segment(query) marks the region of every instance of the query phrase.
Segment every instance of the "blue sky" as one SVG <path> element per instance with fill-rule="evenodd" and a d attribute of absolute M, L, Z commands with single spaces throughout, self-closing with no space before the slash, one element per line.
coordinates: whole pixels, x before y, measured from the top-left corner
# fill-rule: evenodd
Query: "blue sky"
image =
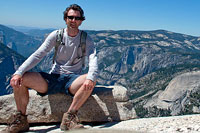
<path fill-rule="evenodd" d="M 50 28 L 59 28 L 66 27 L 65 23 L 63 19 L 63 12 L 69 5 L 74 3 L 78 4 L 82 7 L 85 12 L 86 19 L 80 28 L 86 30 L 153 30 L 162 29 L 174 32 L 182 33 L 195 36 L 200 36 L 200 0 L 0 0 L 0 24 L 6 25 L 27 26 L 31 27 Z"/>

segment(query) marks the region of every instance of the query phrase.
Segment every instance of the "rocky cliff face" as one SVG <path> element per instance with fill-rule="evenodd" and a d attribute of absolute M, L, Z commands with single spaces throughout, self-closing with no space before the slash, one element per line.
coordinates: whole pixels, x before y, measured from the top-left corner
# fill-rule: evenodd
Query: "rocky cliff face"
<path fill-rule="evenodd" d="M 39 40 L 34 39 L 34 37 L 29 36 L 23 33 L 16 31 L 13 29 L 0 24 L 0 42 L 4 44 L 20 54 L 26 57 L 27 57 L 31 54 L 41 45 L 41 41 Z"/>
<path fill-rule="evenodd" d="M 5 44 L 0 43 L 0 67 L 1 71 L 0 78 L 0 96 L 3 95 L 7 94 L 12 92 L 12 90 L 9 85 L 9 81 L 11 76 L 15 71 L 23 62 L 25 59 L 24 57 L 18 54 L 4 45 Z"/>
<path fill-rule="evenodd" d="M 176 115 L 192 113 L 200 113 L 200 92 L 199 94 L 200 88 L 200 71 L 192 71 L 194 72 L 190 72 L 182 74 L 172 79 L 168 85 L 163 91 L 159 91 L 154 95 L 148 101 L 144 106 L 146 108 L 153 107 L 153 106 L 158 108 L 160 109 L 169 110 L 171 113 L 171 115 Z"/>
<path fill-rule="evenodd" d="M 200 107 L 199 100 L 200 96 L 199 91 L 200 86 L 199 81 L 199 70 L 197 70 L 190 72 L 186 72 L 188 68 L 184 68 L 184 71 L 182 70 L 183 68 L 179 67 L 174 69 L 181 69 L 179 70 L 174 73 L 172 69 L 169 70 L 172 71 L 168 74 L 171 76 L 166 75 L 164 71 L 160 71 L 161 74 L 158 73 L 150 74 L 142 78 L 137 82 L 133 84 L 135 89 L 131 90 L 130 94 L 132 98 L 132 102 L 136 110 L 138 116 L 141 117 L 152 117 L 159 116 L 180 115 L 189 114 L 200 113 Z M 163 75 L 165 76 L 160 76 Z"/>
<path fill-rule="evenodd" d="M 199 55 L 200 46 L 200 42 L 198 38 L 181 34 L 174 33 L 161 30 L 156 31 L 147 32 L 135 31 L 109 31 L 93 32 L 89 32 L 94 39 L 98 50 L 99 66 L 100 70 L 100 74 L 98 82 L 101 84 L 109 84 L 107 85 L 116 84 L 121 84 L 125 86 L 139 79 L 140 78 L 161 68 L 165 68 L 182 64 L 188 64 L 199 63 L 199 59 L 194 56 Z"/>

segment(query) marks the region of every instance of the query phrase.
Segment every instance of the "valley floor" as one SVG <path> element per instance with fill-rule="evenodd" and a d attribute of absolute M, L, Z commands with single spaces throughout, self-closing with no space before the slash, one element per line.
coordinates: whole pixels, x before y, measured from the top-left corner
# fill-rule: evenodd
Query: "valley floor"
<path fill-rule="evenodd" d="M 109 133 L 113 132 L 118 133 L 145 133 L 184 133 L 199 133 L 200 131 L 200 114 L 195 114 L 193 115 L 176 116 L 166 117 L 145 118 L 144 118 L 128 120 L 127 121 L 108 123 L 96 126 L 92 126 L 86 125 L 84 126 L 89 129 L 86 130 L 78 131 L 70 131 L 73 133 Z M 33 132 L 42 133 L 47 133 L 45 132 L 52 133 L 62 133 L 59 128 L 59 125 L 50 125 L 46 126 L 31 126 L 30 129 L 29 133 Z M 6 126 L 4 125 L 0 125 L 0 131 Z"/>

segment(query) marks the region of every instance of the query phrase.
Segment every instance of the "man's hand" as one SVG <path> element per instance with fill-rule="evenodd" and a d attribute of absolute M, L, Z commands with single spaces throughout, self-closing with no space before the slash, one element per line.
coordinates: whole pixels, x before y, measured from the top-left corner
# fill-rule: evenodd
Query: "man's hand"
<path fill-rule="evenodd" d="M 86 87 L 84 87 L 86 91 L 88 90 L 92 90 L 96 84 L 97 83 L 91 80 L 87 79 L 86 80 L 83 85 Z"/>
<path fill-rule="evenodd" d="M 21 86 L 22 82 L 22 77 L 23 76 L 19 75 L 15 74 L 17 75 L 13 75 L 10 81 L 10 84 L 12 87 L 16 87 L 17 88 Z"/>

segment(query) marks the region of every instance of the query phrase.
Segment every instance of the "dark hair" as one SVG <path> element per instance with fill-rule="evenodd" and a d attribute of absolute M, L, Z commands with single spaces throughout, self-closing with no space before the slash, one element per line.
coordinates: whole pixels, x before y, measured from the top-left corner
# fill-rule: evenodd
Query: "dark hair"
<path fill-rule="evenodd" d="M 63 13 L 64 15 L 63 19 L 65 20 L 67 17 L 69 10 L 72 9 L 78 11 L 79 11 L 81 16 L 79 17 L 83 18 L 80 20 L 85 20 L 84 12 L 80 6 L 76 4 L 73 4 L 68 7 L 66 9 Z"/>

